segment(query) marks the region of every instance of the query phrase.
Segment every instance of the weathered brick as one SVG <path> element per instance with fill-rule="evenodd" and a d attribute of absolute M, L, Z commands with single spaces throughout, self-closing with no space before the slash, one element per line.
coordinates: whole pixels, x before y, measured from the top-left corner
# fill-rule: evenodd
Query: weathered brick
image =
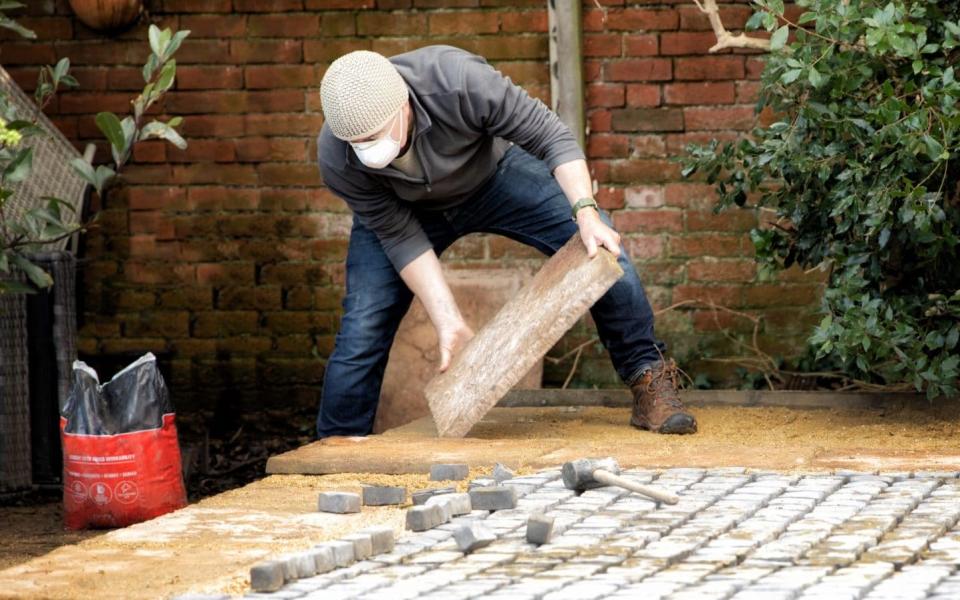
<path fill-rule="evenodd" d="M 673 72 L 670 59 L 658 58 L 636 58 L 632 59 L 619 59 L 609 61 L 605 66 L 604 72 L 606 81 L 661 81 L 670 80 Z"/>
<path fill-rule="evenodd" d="M 613 218 L 616 229 L 622 232 L 639 232 L 646 233 L 683 231 L 682 212 L 673 210 L 622 210 L 614 213 Z"/>
<path fill-rule="evenodd" d="M 239 89 L 243 87 L 243 68 L 228 66 L 193 66 L 185 65 L 178 67 L 176 75 L 176 89 L 181 90 Z M 142 79 L 138 84 L 143 85 Z"/>
<path fill-rule="evenodd" d="M 626 107 L 638 107 L 649 108 L 661 106 L 661 86 L 658 84 L 629 83 L 626 87 Z"/>
<path fill-rule="evenodd" d="M 619 107 L 624 105 L 625 99 L 625 88 L 623 84 L 593 83 L 588 85 L 586 90 L 587 94 L 586 102 L 587 106 L 592 107 L 604 106 L 611 107 Z"/>
<path fill-rule="evenodd" d="M 501 30 L 507 32 L 530 33 L 546 33 L 548 29 L 548 23 L 547 12 L 544 8 L 539 10 L 529 10 L 514 12 L 500 12 Z M 587 43 L 585 39 L 585 47 Z"/>
<path fill-rule="evenodd" d="M 659 44 L 657 34 L 637 34 L 635 35 L 627 35 L 623 36 L 623 48 L 625 56 L 654 56 L 658 55 Z"/>
<path fill-rule="evenodd" d="M 622 37 L 617 34 L 585 34 L 583 41 L 583 55 L 589 57 L 617 57 L 621 56 L 622 48 Z M 654 38 L 654 47 L 656 42 Z"/>
<path fill-rule="evenodd" d="M 674 9 L 650 9 L 628 8 L 626 9 L 613 9 L 609 11 L 606 24 L 609 29 L 614 30 L 640 31 L 657 30 L 669 30 L 676 29 L 679 24 L 679 15 Z"/>
<path fill-rule="evenodd" d="M 684 131 L 684 113 L 681 109 L 669 108 L 658 108 L 654 109 L 640 108 L 630 108 L 626 109 L 619 109 L 611 111 L 612 117 L 612 127 L 618 131 Z"/>
<path fill-rule="evenodd" d="M 730 104 L 735 101 L 735 90 L 733 82 L 692 82 L 690 83 L 683 83 L 665 84 L 664 89 L 664 99 L 667 104 L 689 105 Z"/>
<path fill-rule="evenodd" d="M 711 56 L 707 57 L 683 57 L 675 59 L 674 77 L 678 80 L 713 80 L 740 79 L 745 76 L 744 57 L 740 56 Z"/>
<path fill-rule="evenodd" d="M 320 32 L 320 17 L 316 15 L 300 14 L 274 14 L 250 15 L 247 24 L 247 31 L 250 37 L 276 37 L 289 38 L 317 36 Z"/>
<path fill-rule="evenodd" d="M 688 131 L 701 130 L 722 130 L 727 129 L 748 130 L 757 124 L 757 114 L 752 106 L 726 108 L 714 107 L 692 107 L 684 109 L 684 118 Z"/>

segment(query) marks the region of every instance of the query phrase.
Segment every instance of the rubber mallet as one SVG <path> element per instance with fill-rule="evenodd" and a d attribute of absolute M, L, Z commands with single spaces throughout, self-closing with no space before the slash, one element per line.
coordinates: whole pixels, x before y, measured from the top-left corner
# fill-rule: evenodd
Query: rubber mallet
<path fill-rule="evenodd" d="M 562 476 L 565 487 L 569 489 L 580 491 L 608 485 L 620 487 L 649 497 L 655 500 L 668 504 L 675 504 L 680 500 L 676 494 L 630 481 L 619 476 L 620 468 L 616 460 L 612 458 L 603 459 L 580 459 L 565 463 L 562 468 Z"/>

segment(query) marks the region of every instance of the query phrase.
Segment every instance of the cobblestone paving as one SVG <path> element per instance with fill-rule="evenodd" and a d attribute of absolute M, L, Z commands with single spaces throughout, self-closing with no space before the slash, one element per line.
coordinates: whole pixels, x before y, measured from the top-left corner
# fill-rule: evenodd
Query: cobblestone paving
<path fill-rule="evenodd" d="M 474 598 L 509 600 L 673 599 L 677 600 L 880 599 L 960 598 L 960 482 L 957 473 L 852 473 L 796 475 L 728 468 L 625 472 L 623 476 L 641 483 L 652 483 L 680 494 L 678 505 L 661 505 L 616 488 L 601 488 L 578 494 L 564 488 L 557 469 L 506 481 L 521 497 L 516 509 L 493 512 L 475 511 L 433 530 L 401 536 L 393 552 L 321 575 L 299 580 L 272 594 L 248 594 L 248 598 L 337 600 L 348 598 L 464 600 Z M 459 552 L 451 534 L 459 525 L 479 518 L 499 536 L 496 542 L 468 555 Z M 533 510 L 555 517 L 554 538 L 539 548 L 525 542 L 525 521 Z M 473 483 L 491 485 L 493 481 L 479 480 Z"/>

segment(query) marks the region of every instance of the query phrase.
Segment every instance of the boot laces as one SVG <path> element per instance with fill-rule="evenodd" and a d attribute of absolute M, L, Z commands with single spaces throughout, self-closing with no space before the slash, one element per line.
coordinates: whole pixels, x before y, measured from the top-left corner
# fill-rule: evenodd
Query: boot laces
<path fill-rule="evenodd" d="M 678 393 L 679 379 L 679 370 L 676 364 L 672 360 L 668 362 L 664 361 L 661 368 L 653 370 L 651 379 L 648 385 L 648 389 L 652 394 L 656 401 L 662 401 L 666 403 L 671 407 L 679 410 L 683 410 L 683 406 Z"/>

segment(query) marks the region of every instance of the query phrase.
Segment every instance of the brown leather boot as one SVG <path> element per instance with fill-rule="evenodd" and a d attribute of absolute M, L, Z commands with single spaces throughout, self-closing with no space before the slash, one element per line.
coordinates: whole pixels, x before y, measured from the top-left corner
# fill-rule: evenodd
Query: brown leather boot
<path fill-rule="evenodd" d="M 631 386 L 633 397 L 633 407 L 630 424 L 638 428 L 664 434 L 688 434 L 697 432 L 697 424 L 695 418 L 685 411 L 678 393 L 678 369 L 675 362 L 671 360 L 657 362 L 638 382 Z"/>

